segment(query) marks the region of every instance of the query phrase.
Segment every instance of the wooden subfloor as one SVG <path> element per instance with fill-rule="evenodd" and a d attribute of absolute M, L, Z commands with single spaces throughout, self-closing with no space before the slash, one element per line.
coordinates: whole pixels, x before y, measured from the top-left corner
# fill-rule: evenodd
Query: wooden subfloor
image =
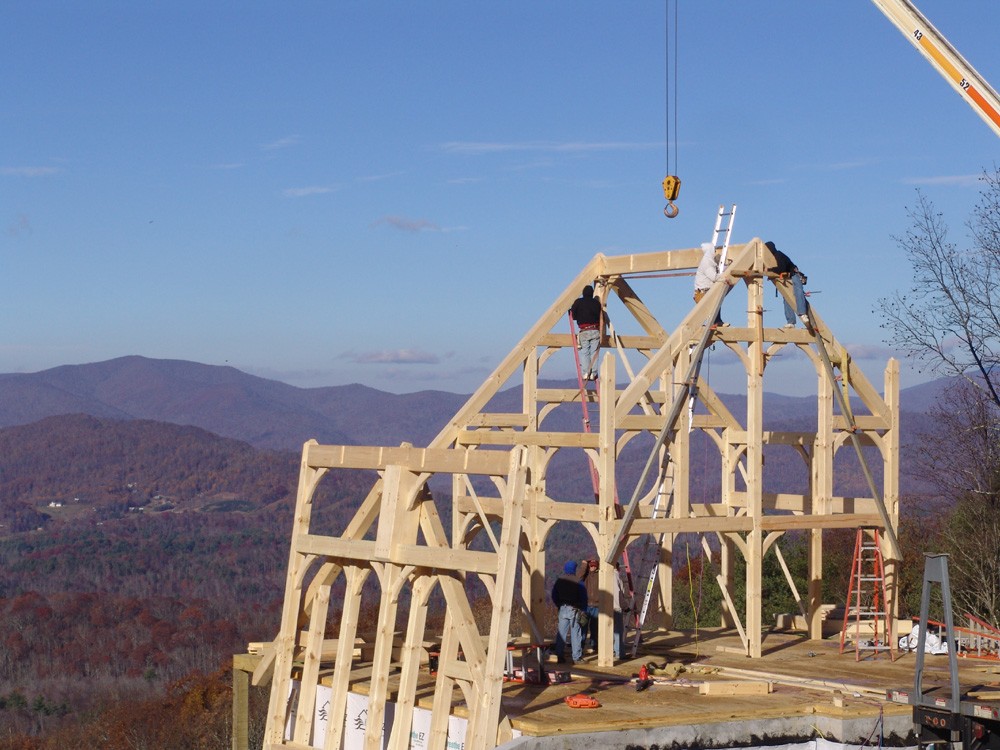
<path fill-rule="evenodd" d="M 768 633 L 764 639 L 764 656 L 756 661 L 734 652 L 741 643 L 732 631 L 701 630 L 696 640 L 693 633 L 660 633 L 646 638 L 636 659 L 625 661 L 609 669 L 598 669 L 592 655 L 570 668 L 550 662 L 549 669 L 570 670 L 572 678 L 568 683 L 543 686 L 510 682 L 504 687 L 503 708 L 515 728 L 526 735 L 543 736 L 565 733 L 582 733 L 819 715 L 841 719 L 911 715 L 910 706 L 885 701 L 886 690 L 894 687 L 912 691 L 916 656 L 911 653 L 898 654 L 893 662 L 887 652 L 858 661 L 853 650 L 840 654 L 839 638 L 812 642 L 794 633 Z M 959 673 L 963 692 L 1000 687 L 1000 662 L 960 658 Z M 949 677 L 947 656 L 925 656 L 924 688 L 947 693 Z M 598 709 L 570 708 L 563 699 L 577 692 L 592 696 L 602 704 Z M 643 664 L 654 665 L 654 684 L 639 692 L 631 680 Z M 418 703 L 429 707 L 434 684 L 428 672 L 418 691 Z M 367 692 L 366 669 L 354 673 L 351 690 Z M 737 695 L 745 682 L 756 683 L 742 687 L 748 692 L 770 682 L 770 693 Z"/>

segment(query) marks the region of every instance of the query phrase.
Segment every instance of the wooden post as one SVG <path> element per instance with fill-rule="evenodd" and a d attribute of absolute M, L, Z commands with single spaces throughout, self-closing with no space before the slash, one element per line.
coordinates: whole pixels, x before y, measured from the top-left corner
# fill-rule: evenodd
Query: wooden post
<path fill-rule="evenodd" d="M 899 399 L 899 381 L 900 375 L 898 359 L 889 359 L 884 376 L 884 394 L 890 417 L 890 426 L 883 438 L 882 451 L 885 468 L 883 474 L 883 489 L 886 508 L 898 539 L 899 521 L 900 406 Z M 888 620 L 890 629 L 889 642 L 894 644 L 899 634 L 895 632 L 899 611 L 899 573 L 903 561 L 893 559 L 882 549 L 885 566 Z"/>
<path fill-rule="evenodd" d="M 810 512 L 817 515 L 829 513 L 833 492 L 833 472 L 835 448 L 833 434 L 833 389 L 838 385 L 830 380 L 827 372 L 817 357 L 811 358 L 817 373 L 817 430 L 811 457 L 810 476 L 811 495 Z M 809 546 L 807 624 L 810 639 L 821 640 L 823 636 L 821 613 L 822 598 L 823 528 L 809 529 Z"/>
<path fill-rule="evenodd" d="M 614 357 L 609 353 L 604 356 L 601 363 L 598 386 L 600 390 L 599 431 L 600 440 L 599 447 L 600 516 L 596 549 L 598 559 L 604 561 L 608 554 L 610 541 L 614 537 L 613 524 L 616 519 L 616 462 L 617 456 L 615 410 L 616 378 Z M 603 561 L 598 567 L 598 666 L 609 667 L 614 664 L 613 643 L 613 598 L 612 587 L 618 585 L 614 567 Z"/>
<path fill-rule="evenodd" d="M 233 702 L 232 750 L 248 750 L 248 733 L 249 673 L 239 661 L 238 657 L 245 655 L 238 655 L 234 660 L 232 672 Z"/>
<path fill-rule="evenodd" d="M 762 631 L 762 565 L 764 532 L 762 527 L 763 511 L 763 371 L 752 365 L 747 372 L 747 429 L 746 476 L 747 514 L 753 521 L 753 528 L 747 536 L 746 553 L 746 608 L 745 625 L 748 641 L 749 656 L 757 658 L 761 657 Z M 749 309 L 762 307 L 762 285 L 758 278 L 748 283 Z M 756 340 L 749 342 L 749 362 L 762 364 L 764 356 L 761 343 Z"/>

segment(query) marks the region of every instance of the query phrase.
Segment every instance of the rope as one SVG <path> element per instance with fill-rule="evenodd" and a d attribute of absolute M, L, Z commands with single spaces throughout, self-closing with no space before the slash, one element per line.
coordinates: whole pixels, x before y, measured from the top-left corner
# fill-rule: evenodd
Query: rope
<path fill-rule="evenodd" d="M 674 159 L 675 171 L 677 167 L 677 37 L 678 22 L 677 5 L 674 2 L 674 19 L 673 30 L 674 34 L 673 57 L 673 70 L 671 71 L 670 56 L 670 0 L 665 1 L 665 27 L 664 31 L 665 41 L 665 128 L 666 168 L 665 174 L 677 174 L 670 170 L 670 154 L 671 132 L 670 128 L 671 110 L 670 102 L 671 86 L 671 72 L 673 76 L 673 88 L 674 104 L 673 108 L 674 130 Z"/>
<path fill-rule="evenodd" d="M 689 542 L 685 539 L 685 546 L 688 576 L 689 590 L 689 600 L 691 605 L 694 628 L 694 638 L 696 650 L 694 659 L 696 660 L 700 657 L 699 626 L 699 611 L 701 599 L 701 578 L 703 575 L 704 565 L 701 566 L 702 574 L 699 578 L 699 593 L 697 604 L 694 597 L 694 589 Z"/>

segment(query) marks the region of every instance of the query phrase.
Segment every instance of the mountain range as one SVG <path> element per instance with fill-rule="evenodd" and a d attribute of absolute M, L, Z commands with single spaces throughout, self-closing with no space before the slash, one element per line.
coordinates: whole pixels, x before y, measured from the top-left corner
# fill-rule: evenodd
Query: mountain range
<path fill-rule="evenodd" d="M 131 356 L 98 363 L 58 367 L 37 373 L 0 375 L 0 727 L 26 735 L 77 727 L 102 708 L 108 712 L 92 721 L 102 738 L 107 726 L 131 713 L 185 727 L 190 721 L 161 718 L 167 686 L 216 670 L 227 685 L 232 654 L 274 636 L 279 625 L 301 445 L 306 441 L 371 445 L 427 444 L 466 401 L 468 395 L 433 391 L 396 395 L 359 385 L 304 389 L 246 374 L 234 368 Z M 311 523 L 316 533 L 334 533 L 348 522 L 373 483 L 373 472 L 330 472 L 317 489 Z M 585 500 L 592 496 L 589 472 L 581 455 L 555 457 L 545 479 L 553 498 Z M 765 394 L 766 429 L 808 430 L 816 424 L 815 399 Z M 905 471 L 908 442 L 934 427 L 928 412 L 943 384 L 931 383 L 901 393 Z M 800 454 L 783 446 L 766 446 L 768 492 L 793 491 L 784 482 L 809 482 Z M 587 554 L 594 544 L 581 526 L 559 523 L 546 542 L 550 573 L 555 576 L 563 560 Z M 634 487 L 652 438 L 632 440 L 618 461 L 617 474 L 622 488 Z M 837 453 L 847 468 L 835 491 L 848 496 L 866 492 L 851 450 Z M 563 404 L 545 418 L 548 429 L 580 429 L 580 404 Z M 719 471 L 706 459 L 691 476 L 692 499 L 710 491 L 706 479 Z M 499 412 L 520 410 L 519 386 L 499 392 L 488 407 Z M 744 395 L 719 395 L 736 415 L 746 408 Z M 98 742 L 76 739 L 53 746 L 88 747 Z M 704 435 L 696 435 L 708 456 L 715 449 Z M 223 701 L 218 722 L 225 723 L 230 704 Z M 913 489 L 914 480 L 903 477 L 904 493 Z M 547 387 L 575 387 L 570 381 Z M 445 499 L 441 515 L 451 512 Z"/>
<path fill-rule="evenodd" d="M 248 374 L 232 367 L 208 365 L 187 361 L 128 356 L 97 363 L 62 366 L 34 373 L 0 374 L 0 428 L 28 424 L 52 416 L 78 413 L 115 420 L 148 420 L 202 428 L 219 436 L 241 440 L 257 448 L 298 451 L 307 439 L 333 444 L 398 445 L 402 440 L 425 446 L 468 399 L 468 395 L 432 390 L 397 395 L 358 384 L 304 389 Z M 815 419 L 814 398 L 765 394 L 767 414 L 779 414 L 786 426 Z M 903 424 L 920 422 L 942 387 L 941 380 L 905 389 L 901 394 Z M 520 388 L 516 386 L 499 393 L 490 407 L 500 410 L 519 410 Z M 579 412 L 565 410 L 552 416 L 551 429 L 562 429 L 579 422 Z M 739 414 L 745 403 L 742 396 L 723 395 L 723 400 Z M 576 387 L 568 381 L 548 386 Z"/>
<path fill-rule="evenodd" d="M 26 424 L 51 416 L 76 413 L 119 420 L 148 420 L 199 427 L 220 436 L 243 440 L 258 448 L 298 450 L 304 441 L 314 438 L 322 443 L 343 444 L 395 444 L 404 439 L 424 445 L 466 398 L 461 395 L 429 390 L 400 396 L 359 385 L 304 389 L 247 374 L 231 367 L 206 365 L 188 361 L 151 359 L 138 356 L 129 356 L 98 363 L 62 366 L 31 374 L 0 374 L 0 427 Z"/>

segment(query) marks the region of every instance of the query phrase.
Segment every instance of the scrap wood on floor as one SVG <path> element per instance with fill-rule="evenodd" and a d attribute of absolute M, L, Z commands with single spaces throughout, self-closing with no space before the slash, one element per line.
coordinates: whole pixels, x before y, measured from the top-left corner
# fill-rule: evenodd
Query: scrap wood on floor
<path fill-rule="evenodd" d="M 842 691 L 846 693 L 868 694 L 884 699 L 885 688 L 853 684 L 832 680 L 823 680 L 785 675 L 777 673 L 731 667 L 706 666 L 692 665 L 690 671 L 694 673 L 713 674 L 759 680 L 811 689 L 827 691 Z"/>
<path fill-rule="evenodd" d="M 647 687 L 653 685 L 685 687 L 696 687 L 698 684 L 683 678 L 674 679 L 667 677 L 641 677 L 637 674 L 629 676 L 590 671 L 573 667 L 572 671 L 568 673 L 572 680 L 586 680 L 598 685 L 625 685 L 632 686 L 643 683 Z M 648 674 L 660 673 L 664 670 L 650 670 Z M 667 674 L 674 674 L 670 670 Z"/>
<path fill-rule="evenodd" d="M 759 695 L 773 693 L 773 683 L 769 681 L 754 681 L 734 680 L 732 681 L 704 681 L 699 686 L 699 694 L 703 695 L 724 696 Z"/>

